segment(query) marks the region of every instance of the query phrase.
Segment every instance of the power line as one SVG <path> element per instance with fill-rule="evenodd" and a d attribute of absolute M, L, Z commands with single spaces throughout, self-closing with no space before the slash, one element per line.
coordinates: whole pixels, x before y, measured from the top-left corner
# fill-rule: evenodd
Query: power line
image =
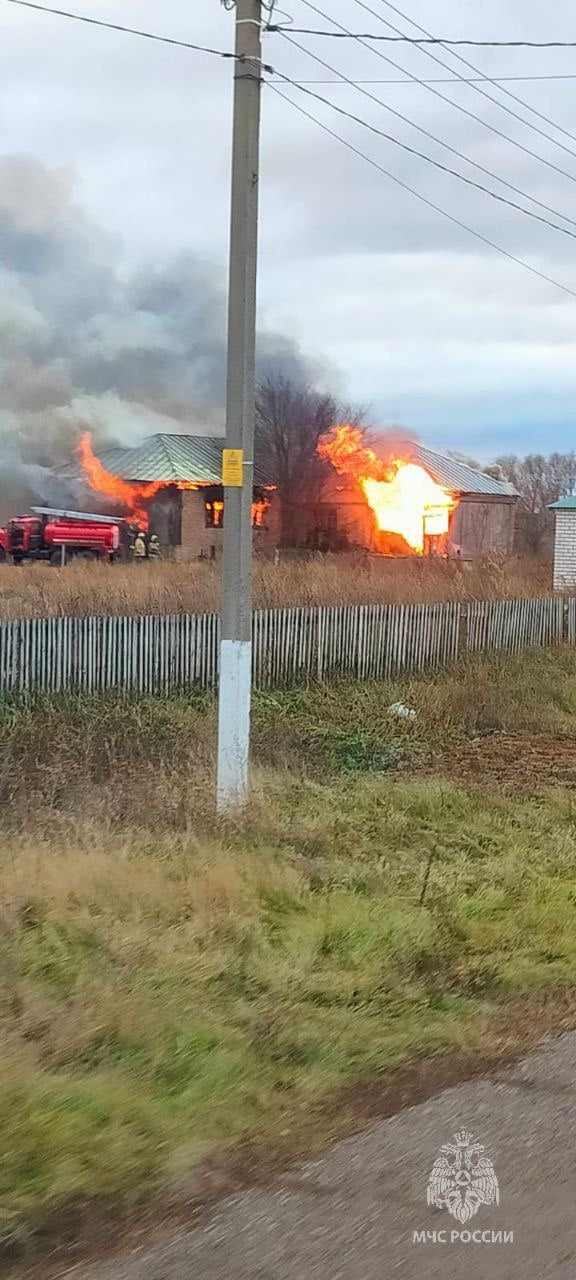
<path fill-rule="evenodd" d="M 572 140 L 576 140 L 575 135 L 534 107 L 522 98 L 508 90 L 502 89 L 502 93 L 518 103 Z M 432 35 L 429 31 L 417 23 L 388 0 L 384 0 L 386 7 L 396 13 L 422 34 L 428 36 Z M 474 72 L 479 72 L 479 69 L 460 54 L 453 52 L 452 57 Z M 502 82 L 512 78 L 489 77 L 484 74 L 481 79 L 499 88 Z M 467 80 L 460 73 L 453 71 L 453 75 L 457 76 L 462 81 Z M 448 65 L 438 59 L 435 59 L 440 65 L 448 69 Z"/>
<path fill-rule="evenodd" d="M 500 108 L 574 158 L 576 154 L 572 148 L 568 147 L 532 122 L 526 119 L 486 90 L 473 84 L 474 91 Z M 532 106 L 518 95 L 502 87 L 500 92 L 567 137 L 573 142 L 576 142 L 576 136 L 552 119 Z M 403 32 L 388 20 L 377 14 L 362 0 L 355 0 L 360 7 L 397 34 L 402 36 Z M 380 0 L 383 4 L 401 17 L 412 26 L 426 35 L 431 35 L 426 29 L 421 27 L 388 0 Z M 424 48 L 420 51 L 442 67 L 452 71 L 454 78 L 462 80 L 461 73 Z M 460 54 L 447 50 L 451 56 L 469 69 L 477 72 L 480 70 Z M 484 75 L 482 80 L 498 89 L 498 84 L 491 77 Z"/>
<path fill-rule="evenodd" d="M 415 189 L 326 125 L 300 104 L 295 102 L 272 82 L 267 81 L 271 90 L 304 116 L 360 158 L 432 209 L 506 258 L 548 283 L 568 294 L 576 300 L 576 290 L 554 279 L 504 248 L 474 229 Z"/>
<path fill-rule="evenodd" d="M 29 9 L 69 19 L 90 25 L 141 37 L 149 40 L 208 54 L 225 59 L 230 59 L 241 62 L 245 60 L 233 52 L 223 51 L 141 29 L 133 28 L 83 15 L 73 12 L 36 3 L 32 0 L 5 0 L 5 2 Z M 263 70 L 274 72 L 272 67 L 263 65 Z"/>
<path fill-rule="evenodd" d="M 572 181 L 576 181 L 573 175 L 518 140 L 511 137 L 470 110 L 437 89 L 429 86 L 429 91 L 456 110 L 480 123 L 485 127 L 522 151 Z M 576 160 L 576 152 L 522 116 L 492 95 L 485 89 L 474 83 L 471 88 L 478 94 L 534 132 L 540 134 L 544 139 L 568 154 L 571 158 Z M 354 0 L 360 7 L 384 25 L 401 35 L 400 30 L 373 10 L 364 0 Z M 446 62 L 424 47 L 421 52 L 438 65 L 448 70 L 453 69 Z M 372 47 L 364 41 L 359 41 L 364 47 L 370 50 L 382 60 L 390 64 L 391 60 L 378 49 Z M 301 0 L 307 7 L 325 19 L 327 15 L 307 0 Z M 403 68 L 407 75 L 421 83 L 418 77 L 413 77 L 413 73 Z M 328 19 L 341 30 L 348 30 L 332 19 Z M 460 72 L 453 71 L 453 75 L 456 80 L 460 80 Z M 395 6 L 389 5 L 397 14 L 402 12 Z M 450 55 L 464 61 L 458 53 Z M 383 4 L 388 4 L 388 0 L 381 0 Z M 396 68 L 400 64 L 391 62 Z M 407 16 L 406 21 L 412 22 Z"/>
<path fill-rule="evenodd" d="M 428 79 L 415 77 L 411 78 L 404 77 L 355 80 L 347 82 L 356 85 L 404 85 L 409 86 L 416 84 L 423 86 L 431 84 L 455 84 L 456 80 L 468 84 L 480 83 L 486 81 L 498 86 L 503 83 L 514 82 L 533 82 L 570 81 L 576 79 L 576 73 L 533 75 L 518 75 L 494 77 L 487 77 L 483 75 L 472 77 L 459 76 L 454 73 L 448 77 L 437 77 Z M 293 81 L 299 84 L 316 84 L 337 85 L 343 83 L 341 78 L 333 79 Z M 556 123 L 554 127 L 561 128 Z M 530 110 L 534 109 L 525 104 Z"/>
<path fill-rule="evenodd" d="M 323 29 L 298 28 L 290 24 L 289 28 L 274 23 L 266 29 L 271 33 L 283 32 L 288 29 L 295 34 L 340 39 L 365 39 L 374 41 L 420 45 L 469 46 L 493 48 L 534 48 L 538 49 L 559 48 L 576 48 L 576 41 L 533 41 L 519 40 L 513 41 L 491 40 L 481 40 L 464 38 L 454 39 L 446 37 L 428 37 L 386 36 L 378 33 L 352 32 L 346 34 Z"/>
<path fill-rule="evenodd" d="M 413 147 L 351 112 L 333 103 L 328 99 L 310 89 L 296 84 L 287 77 L 282 77 L 285 83 L 292 85 L 322 104 L 328 106 L 338 114 L 379 136 L 406 152 L 423 160 L 438 170 L 456 178 L 467 185 L 489 196 L 493 199 L 543 224 L 576 240 L 576 233 L 551 221 L 475 181 Z"/>
<path fill-rule="evenodd" d="M 576 292 L 517 257 L 439 206 L 361 151 L 287 96 L 272 82 L 268 80 L 269 88 L 327 133 L 429 207 L 471 234 L 496 251 L 540 278 L 576 298 Z M 243 61 L 236 53 L 216 49 L 152 32 L 94 18 L 58 8 L 38 4 L 33 0 L 4 0 L 7 3 L 80 22 L 85 24 L 136 36 L 154 41 L 227 59 Z M 392 43 L 425 44 L 473 44 L 508 47 L 576 47 L 576 42 L 494 42 L 440 39 L 436 37 L 416 38 L 400 36 L 391 37 L 355 34 L 344 31 L 323 32 L 291 27 L 291 31 L 296 34 L 325 35 L 344 38 L 379 40 Z M 569 236 L 573 233 L 544 219 L 445 166 L 356 116 L 339 108 L 322 97 L 307 90 L 312 97 L 406 150 L 513 208 Z M 268 30 L 286 35 L 286 28 L 269 25 Z M 271 75 L 275 74 L 274 68 L 262 63 L 262 69 Z M 297 82 L 281 77 L 285 82 L 303 88 Z"/>
<path fill-rule="evenodd" d="M 448 96 L 432 86 L 426 86 L 429 92 L 451 107 L 482 126 L 498 137 L 572 182 L 576 182 L 575 176 L 504 132 L 469 109 L 454 101 Z M 364 47 L 387 64 L 403 72 L 416 83 L 425 84 L 419 78 L 383 53 L 360 38 L 358 42 Z M 346 32 L 347 28 L 343 27 L 336 19 L 330 18 L 320 9 L 309 0 L 300 0 L 304 5 L 327 20 L 332 22 L 339 30 Z M 321 65 L 330 66 L 308 51 Z M 433 53 L 427 54 L 435 61 L 439 61 Z M 285 31 L 283 37 L 288 38 Z M 357 0 L 358 4 L 363 0 Z"/>
<path fill-rule="evenodd" d="M 576 221 L 524 191 L 436 136 L 368 90 L 356 84 L 335 68 L 285 32 L 284 39 L 323 67 L 338 74 L 342 82 L 356 88 L 364 97 L 380 106 L 390 114 L 411 126 L 435 143 L 494 180 L 553 215 L 576 226 Z M 290 81 L 295 85 L 300 86 L 300 82 Z"/>

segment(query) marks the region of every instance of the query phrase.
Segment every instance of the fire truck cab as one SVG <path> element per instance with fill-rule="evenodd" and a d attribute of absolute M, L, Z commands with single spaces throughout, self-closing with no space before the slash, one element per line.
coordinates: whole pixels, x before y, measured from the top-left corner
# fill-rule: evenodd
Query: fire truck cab
<path fill-rule="evenodd" d="M 67 563 L 70 559 L 79 557 L 88 560 L 102 560 L 110 562 L 122 555 L 126 539 L 122 521 L 110 517 L 44 508 L 33 508 L 33 513 L 16 517 L 8 521 L 5 532 L 5 557 L 10 556 L 14 564 L 18 565 L 25 560 L 42 560 L 58 565 Z"/>
<path fill-rule="evenodd" d="M 4 528 L 0 528 L 0 564 L 6 561 L 8 553 L 7 546 L 8 548 L 8 541 L 7 530 Z"/>

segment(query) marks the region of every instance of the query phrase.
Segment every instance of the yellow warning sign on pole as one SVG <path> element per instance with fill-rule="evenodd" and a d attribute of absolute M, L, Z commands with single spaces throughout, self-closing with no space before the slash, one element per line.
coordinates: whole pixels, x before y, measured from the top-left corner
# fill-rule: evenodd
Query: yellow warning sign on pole
<path fill-rule="evenodd" d="M 223 449 L 223 459 L 222 480 L 224 487 L 242 487 L 243 479 L 244 451 L 241 449 Z"/>

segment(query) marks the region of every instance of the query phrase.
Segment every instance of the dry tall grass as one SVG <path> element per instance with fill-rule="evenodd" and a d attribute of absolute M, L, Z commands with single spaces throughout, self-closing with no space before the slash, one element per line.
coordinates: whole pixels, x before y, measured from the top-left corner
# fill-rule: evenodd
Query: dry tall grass
<path fill-rule="evenodd" d="M 364 556 L 327 556 L 320 559 L 289 561 L 278 566 L 266 561 L 255 562 L 255 607 L 263 608 L 301 605 L 431 601 L 506 598 L 545 595 L 552 591 L 551 565 L 539 561 L 492 557 L 467 568 L 435 559 L 396 560 Z M 220 567 L 205 563 L 101 566 L 77 562 L 62 570 L 36 564 L 0 568 L 0 619 L 41 616 L 210 612 L 220 607 Z"/>

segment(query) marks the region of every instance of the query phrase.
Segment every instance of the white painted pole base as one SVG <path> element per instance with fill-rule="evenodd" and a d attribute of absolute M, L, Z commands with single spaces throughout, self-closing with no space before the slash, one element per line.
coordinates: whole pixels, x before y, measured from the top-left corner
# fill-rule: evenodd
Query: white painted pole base
<path fill-rule="evenodd" d="M 218 750 L 217 767 L 217 812 L 224 814 L 241 808 L 247 803 L 248 793 L 252 642 L 248 641 L 221 640 L 220 649 Z"/>

